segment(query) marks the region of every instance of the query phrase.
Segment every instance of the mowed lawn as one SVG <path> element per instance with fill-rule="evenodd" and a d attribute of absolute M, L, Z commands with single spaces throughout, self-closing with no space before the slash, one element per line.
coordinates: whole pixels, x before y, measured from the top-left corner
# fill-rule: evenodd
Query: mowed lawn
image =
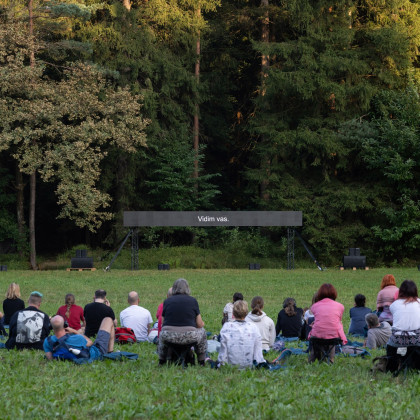
<path fill-rule="evenodd" d="M 420 418 L 420 375 L 412 373 L 395 378 L 388 374 L 371 374 L 372 357 L 383 354 L 384 350 L 373 351 L 370 359 L 337 357 L 334 365 L 307 364 L 306 356 L 293 356 L 287 360 L 287 369 L 270 372 L 259 370 L 240 371 L 228 366 L 216 371 L 206 367 L 158 367 L 154 344 L 144 343 L 117 348 L 139 353 L 137 362 L 97 362 L 89 365 L 77 366 L 67 362 L 46 362 L 41 352 L 0 351 L 2 419 L 31 418 L 140 418 L 148 419 L 231 418 L 240 419 L 257 418 L 270 419 L 286 417 L 316 419 Z M 313 294 L 323 282 L 333 283 L 338 292 L 337 300 L 345 305 L 344 328 L 348 331 L 349 321 L 348 313 L 356 293 L 363 293 L 367 298 L 367 306 L 374 308 L 377 294 L 383 274 L 394 273 L 398 286 L 403 279 L 413 279 L 420 287 L 420 271 L 414 269 L 372 269 L 368 271 L 332 270 L 321 272 L 315 269 L 287 271 L 283 270 L 173 270 L 169 271 L 143 270 L 135 272 L 118 270 L 89 272 L 43 271 L 39 272 L 11 271 L 0 273 L 1 293 L 5 293 L 9 284 L 14 281 L 20 284 L 23 298 L 26 302 L 30 291 L 37 290 L 45 294 L 42 309 L 50 315 L 54 315 L 58 307 L 63 304 L 66 292 L 75 294 L 77 304 L 83 306 L 92 300 L 94 291 L 99 288 L 106 289 L 112 306 L 117 316 L 126 306 L 127 293 L 133 289 L 139 292 L 142 306 L 150 310 L 154 319 L 158 304 L 164 299 L 167 290 L 177 278 L 184 277 L 189 281 L 193 296 L 197 298 L 207 330 L 216 333 L 220 330 L 223 307 L 236 291 L 242 292 L 249 304 L 253 296 L 260 295 L 265 299 L 265 312 L 275 321 L 285 297 L 294 297 L 300 307 L 309 306 Z M 276 352 L 269 352 L 266 358 L 270 361 L 276 357 Z"/>

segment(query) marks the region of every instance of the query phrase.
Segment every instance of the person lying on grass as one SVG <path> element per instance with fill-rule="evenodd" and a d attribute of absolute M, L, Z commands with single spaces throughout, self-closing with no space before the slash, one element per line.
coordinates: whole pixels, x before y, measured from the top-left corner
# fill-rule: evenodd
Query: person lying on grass
<path fill-rule="evenodd" d="M 101 323 L 95 342 L 84 335 L 78 334 L 76 330 L 69 327 L 64 328 L 64 318 L 58 314 L 51 319 L 51 324 L 55 335 L 45 338 L 43 346 L 47 360 L 60 359 L 69 359 L 72 357 L 60 357 L 57 347 L 55 345 L 62 337 L 66 337 L 64 343 L 76 357 L 81 351 L 88 350 L 87 357 L 91 360 L 101 359 L 103 355 L 113 351 L 115 338 L 115 329 L 113 320 L 109 317 L 104 318 Z"/>
<path fill-rule="evenodd" d="M 234 365 L 243 368 L 252 367 L 255 360 L 257 364 L 265 362 L 262 351 L 262 345 L 261 336 L 255 323 L 247 322 L 244 320 L 248 313 L 248 305 L 246 301 L 238 300 L 233 304 L 233 311 L 234 321 L 225 323 L 220 332 L 220 340 L 221 346 L 218 358 L 218 366 L 225 364 Z"/>

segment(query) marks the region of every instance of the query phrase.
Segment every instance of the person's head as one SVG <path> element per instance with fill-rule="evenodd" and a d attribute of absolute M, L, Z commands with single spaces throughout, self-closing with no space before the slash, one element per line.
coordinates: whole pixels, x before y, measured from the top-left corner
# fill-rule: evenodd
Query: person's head
<path fill-rule="evenodd" d="M 139 303 L 139 296 L 137 292 L 133 291 L 131 291 L 128 295 L 128 299 L 127 299 L 129 304 L 132 305 L 138 305 Z"/>
<path fill-rule="evenodd" d="M 262 310 L 264 306 L 264 301 L 262 297 L 260 296 L 256 296 L 252 299 L 251 304 L 252 314 L 257 315 L 259 316 L 263 314 Z"/>
<path fill-rule="evenodd" d="M 65 299 L 65 304 L 67 307 L 66 313 L 65 314 L 66 318 L 69 318 L 70 316 L 70 312 L 71 306 L 75 304 L 75 299 L 74 295 L 69 293 L 70 294 L 66 294 Z"/>
<path fill-rule="evenodd" d="M 234 293 L 232 301 L 233 303 L 239 300 L 243 300 L 243 296 L 242 293 L 241 293 L 238 292 Z"/>
<path fill-rule="evenodd" d="M 14 299 L 19 298 L 21 297 L 19 285 L 15 283 L 11 283 L 7 291 L 6 296 L 7 299 Z"/>
<path fill-rule="evenodd" d="M 58 315 L 55 316 L 50 319 L 50 323 L 53 329 L 55 335 L 58 331 L 64 330 L 64 319 L 62 316 Z"/>
<path fill-rule="evenodd" d="M 43 294 L 37 291 L 35 291 L 31 293 L 28 300 L 28 304 L 31 306 L 33 306 L 38 308 L 41 306 Z"/>
<path fill-rule="evenodd" d="M 382 289 L 388 286 L 396 286 L 395 278 L 392 274 L 388 274 L 383 277 L 380 288 Z"/>
<path fill-rule="evenodd" d="M 233 316 L 234 316 L 236 320 L 244 320 L 248 313 L 248 305 L 246 301 L 242 300 L 237 300 L 233 305 Z"/>
<path fill-rule="evenodd" d="M 374 328 L 379 326 L 379 319 L 377 315 L 373 313 L 370 313 L 365 316 L 365 320 L 368 327 L 369 328 Z"/>
<path fill-rule="evenodd" d="M 325 284 L 322 284 L 317 293 L 316 301 L 318 302 L 319 301 L 323 299 L 328 298 L 332 300 L 336 300 L 337 296 L 337 292 L 333 285 L 328 283 L 323 283 Z"/>
<path fill-rule="evenodd" d="M 186 295 L 190 295 L 190 289 L 187 280 L 181 278 L 177 280 L 176 280 L 173 285 L 172 288 L 172 294 L 175 295 L 182 294 Z"/>
<path fill-rule="evenodd" d="M 398 299 L 404 299 L 406 303 L 416 301 L 418 298 L 418 290 L 416 285 L 414 281 L 410 280 L 404 280 L 401 285 L 399 289 Z"/>
<path fill-rule="evenodd" d="M 296 302 L 294 298 L 289 298 L 291 297 L 287 298 L 286 298 L 283 303 L 283 307 L 285 311 L 288 316 L 292 316 L 296 315 Z"/>
<path fill-rule="evenodd" d="M 361 294 L 357 294 L 354 299 L 356 307 L 365 307 L 366 299 L 366 297 L 365 296 Z"/>
<path fill-rule="evenodd" d="M 167 294 L 167 298 L 171 297 L 173 294 L 172 288 L 171 286 L 168 290 Z"/>
<path fill-rule="evenodd" d="M 107 294 L 105 290 L 101 289 L 99 289 L 95 291 L 95 299 L 106 299 L 106 294 Z"/>

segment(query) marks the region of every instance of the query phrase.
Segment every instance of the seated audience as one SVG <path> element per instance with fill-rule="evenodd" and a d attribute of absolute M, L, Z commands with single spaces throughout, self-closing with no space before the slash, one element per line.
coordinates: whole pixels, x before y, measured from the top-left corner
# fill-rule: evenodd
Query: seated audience
<path fill-rule="evenodd" d="M 233 320 L 232 312 L 234 303 L 239 300 L 243 300 L 243 296 L 242 293 L 236 292 L 233 296 L 232 302 L 228 302 L 225 306 L 223 310 L 223 314 L 222 325 L 226 322 L 232 322 Z"/>
<path fill-rule="evenodd" d="M 367 329 L 365 318 L 366 315 L 373 311 L 369 308 L 365 307 L 366 300 L 365 296 L 361 294 L 357 294 L 354 299 L 355 301 L 355 306 L 350 309 L 350 317 L 351 321 L 349 329 L 349 334 L 366 336 L 366 327 Z"/>
<path fill-rule="evenodd" d="M 391 328 L 390 324 L 385 321 L 379 322 L 377 315 L 373 313 L 368 313 L 365 317 L 368 329 L 366 343 L 365 341 L 365 346 L 371 349 L 375 349 L 383 346 L 387 343 L 389 338 L 391 335 Z"/>
<path fill-rule="evenodd" d="M 276 325 L 276 333 L 277 335 L 281 333 L 282 336 L 287 338 L 294 337 L 300 337 L 303 324 L 303 308 L 297 308 L 295 299 L 291 298 L 286 298 L 283 303 L 283 309 L 279 312 Z"/>
<path fill-rule="evenodd" d="M 59 315 L 55 315 L 51 320 L 51 323 L 54 335 L 46 338 L 43 343 L 43 348 L 47 359 L 52 360 L 59 357 L 53 353 L 55 353 L 54 344 L 61 338 L 65 336 L 64 343 L 72 349 L 76 350 L 74 353 L 88 348 L 89 359 L 94 360 L 101 359 L 103 355 L 113 351 L 115 338 L 115 327 L 112 319 L 108 317 L 104 318 L 101 323 L 96 339 L 94 343 L 89 338 L 84 335 L 80 334 L 74 329 L 70 327 L 64 327 L 64 318 Z"/>
<path fill-rule="evenodd" d="M 28 300 L 28 307 L 17 312 L 11 317 L 9 327 L 9 338 L 5 344 L 7 349 L 33 349 L 42 350 L 44 339 L 50 334 L 50 323 L 49 316 L 40 310 L 43 295 L 39 292 L 33 291 Z"/>
<path fill-rule="evenodd" d="M 3 321 L 5 326 L 9 326 L 10 320 L 14 313 L 25 308 L 24 302 L 21 298 L 20 288 L 19 285 L 15 283 L 11 283 L 8 289 L 6 294 L 6 298 L 3 302 L 3 307 L 4 317 Z"/>
<path fill-rule="evenodd" d="M 198 362 L 204 366 L 206 356 L 207 346 L 207 337 L 204 328 L 204 323 L 201 316 L 197 300 L 190 295 L 190 289 L 187 281 L 181 278 L 175 281 L 172 288 L 172 296 L 168 298 L 164 301 L 162 315 L 162 329 L 159 338 L 158 352 L 159 358 L 159 364 L 165 364 L 167 360 L 168 349 L 171 344 L 180 345 L 193 345 L 197 356 Z"/>
<path fill-rule="evenodd" d="M 389 308 L 392 303 L 394 302 L 396 293 L 398 293 L 398 288 L 396 285 L 395 278 L 392 274 L 388 274 L 383 277 L 381 284 L 381 289 L 377 296 L 377 310 L 380 323 L 381 321 L 386 321 L 392 325 L 393 321 L 392 315 Z"/>
<path fill-rule="evenodd" d="M 396 370 L 398 366 L 398 362 L 395 357 L 399 347 L 420 346 L 420 300 L 418 297 L 418 290 L 416 284 L 410 280 L 404 280 L 399 289 L 398 299 L 391 304 L 390 309 L 393 319 L 392 333 L 387 344 L 387 355 L 391 358 L 388 363 L 388 368 L 392 371 Z"/>
<path fill-rule="evenodd" d="M 139 296 L 137 292 L 133 291 L 128 294 L 128 303 L 131 305 L 120 313 L 120 321 L 122 327 L 130 328 L 134 331 L 136 338 L 137 342 L 143 342 L 148 340 L 148 334 L 153 323 L 153 320 L 149 311 L 143 307 L 139 306 Z"/>
<path fill-rule="evenodd" d="M 156 315 L 157 321 L 158 319 L 158 332 L 157 337 L 160 334 L 162 326 L 162 316 L 163 306 L 163 302 L 160 304 L 159 304 Z M 172 287 L 170 287 L 167 293 L 167 297 L 168 299 L 171 295 L 172 297 Z"/>
<path fill-rule="evenodd" d="M 309 335 L 310 341 L 310 350 L 308 360 L 310 363 L 321 358 L 324 351 L 328 351 L 328 362 L 333 364 L 335 355 L 335 346 L 333 343 L 337 342 L 347 343 L 347 339 L 345 335 L 342 322 L 342 318 L 344 311 L 344 306 L 340 303 L 336 302 L 337 292 L 333 285 L 326 283 L 321 286 L 317 293 L 316 301 L 311 308 L 315 318 L 313 326 Z"/>
<path fill-rule="evenodd" d="M 100 289 L 95 291 L 94 302 L 87 304 L 84 308 L 84 316 L 86 325 L 85 328 L 85 336 L 90 337 L 95 336 L 98 332 L 102 321 L 104 318 L 109 317 L 113 320 L 115 326 L 117 326 L 117 322 L 115 318 L 115 315 L 106 296 L 106 290 Z"/>
<path fill-rule="evenodd" d="M 231 322 L 226 322 L 223 326 L 220 332 L 220 343 L 221 345 L 218 358 L 218 365 L 228 364 L 237 366 L 241 368 L 253 367 L 253 362 L 260 363 L 265 362 L 262 352 L 261 336 L 255 323 L 246 322 L 245 318 L 248 312 L 248 305 L 246 301 L 238 300 L 233 304 L 233 312 L 234 320 Z"/>
<path fill-rule="evenodd" d="M 308 340 L 308 337 L 313 325 L 315 319 L 313 314 L 310 308 L 304 312 L 304 324 L 302 328 L 304 331 L 302 335 L 303 340 Z M 316 298 L 317 294 L 315 292 L 312 298 L 312 305 L 316 302 Z"/>
<path fill-rule="evenodd" d="M 76 330 L 84 329 L 85 321 L 82 307 L 75 304 L 75 298 L 73 294 L 67 294 L 65 297 L 65 304 L 58 309 L 57 314 L 63 317 L 65 322 L 67 322 L 69 327 Z"/>
<path fill-rule="evenodd" d="M 273 345 L 275 340 L 276 334 L 274 323 L 272 319 L 267 316 L 265 312 L 263 312 L 264 302 L 263 297 L 257 296 L 252 299 L 251 304 L 252 311 L 246 316 L 245 321 L 255 323 L 261 335 L 262 347 L 263 350 L 269 350 Z"/>

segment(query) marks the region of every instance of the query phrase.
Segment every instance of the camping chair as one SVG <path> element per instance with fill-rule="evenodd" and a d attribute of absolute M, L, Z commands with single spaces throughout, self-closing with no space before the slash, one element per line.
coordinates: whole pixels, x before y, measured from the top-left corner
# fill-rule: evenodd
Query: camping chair
<path fill-rule="evenodd" d="M 321 363 L 325 361 L 329 364 L 333 362 L 330 359 L 330 355 L 332 351 L 336 352 L 335 351 L 336 346 L 342 344 L 342 340 L 340 338 L 326 339 L 314 337 L 310 337 L 310 347 L 311 345 L 316 359 Z"/>
<path fill-rule="evenodd" d="M 398 369 L 393 373 L 393 376 L 396 377 L 401 373 L 404 369 L 405 373 L 410 369 L 415 369 L 420 370 L 420 347 L 416 346 L 407 346 L 407 352 L 404 356 L 398 355 L 392 356 L 398 359 L 399 365 Z"/>
<path fill-rule="evenodd" d="M 191 344 L 183 345 L 168 343 L 168 351 L 166 359 L 168 363 L 172 363 L 178 365 L 180 365 L 185 368 L 189 365 L 195 365 L 195 357 L 194 352 L 192 348 L 196 343 Z"/>

